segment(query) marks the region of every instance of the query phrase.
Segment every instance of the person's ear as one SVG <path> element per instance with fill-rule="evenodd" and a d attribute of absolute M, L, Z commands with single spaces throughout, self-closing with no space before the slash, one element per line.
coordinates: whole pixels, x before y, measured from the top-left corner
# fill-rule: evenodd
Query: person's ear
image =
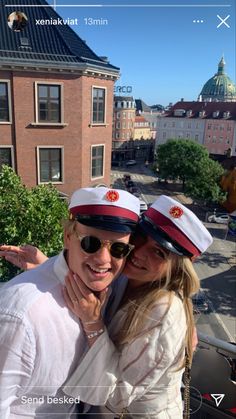
<path fill-rule="evenodd" d="M 64 230 L 64 248 L 67 249 L 69 248 L 71 241 L 71 234 L 66 230 Z"/>

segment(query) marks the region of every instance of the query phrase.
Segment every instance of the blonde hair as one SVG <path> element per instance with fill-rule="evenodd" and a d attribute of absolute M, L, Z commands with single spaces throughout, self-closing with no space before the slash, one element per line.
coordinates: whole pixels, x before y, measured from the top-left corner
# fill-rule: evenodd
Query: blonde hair
<path fill-rule="evenodd" d="M 199 290 L 199 279 L 193 267 L 191 260 L 186 257 L 180 257 L 173 254 L 167 261 L 167 272 L 164 278 L 144 285 L 133 290 L 132 299 L 125 300 L 124 304 L 127 309 L 127 314 L 123 326 L 114 339 L 116 344 L 121 345 L 130 342 L 140 334 L 144 325 L 152 310 L 153 306 L 157 304 L 159 300 L 166 296 L 168 300 L 167 308 L 161 320 L 165 317 L 171 305 L 172 300 L 175 294 L 179 294 L 180 298 L 182 299 L 186 317 L 187 326 L 186 339 L 185 343 L 186 347 L 186 351 L 191 364 L 193 353 L 192 343 L 194 327 L 193 309 L 191 296 Z"/>
<path fill-rule="evenodd" d="M 61 221 L 61 224 L 64 230 L 64 232 L 66 232 L 71 235 L 76 231 L 77 221 L 72 219 L 73 220 L 67 219 L 65 219 Z"/>

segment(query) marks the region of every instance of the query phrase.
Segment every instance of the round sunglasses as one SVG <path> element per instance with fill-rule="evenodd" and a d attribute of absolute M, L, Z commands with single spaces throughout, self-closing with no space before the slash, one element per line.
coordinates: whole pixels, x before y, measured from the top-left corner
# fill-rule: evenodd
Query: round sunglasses
<path fill-rule="evenodd" d="M 120 259 L 128 256 L 130 252 L 134 249 L 135 246 L 121 241 L 118 241 L 102 240 L 94 236 L 87 236 L 79 235 L 76 231 L 75 234 L 76 236 L 80 242 L 81 247 L 83 251 L 89 254 L 91 254 L 95 253 L 102 248 L 102 247 L 107 246 L 110 252 L 111 256 Z"/>

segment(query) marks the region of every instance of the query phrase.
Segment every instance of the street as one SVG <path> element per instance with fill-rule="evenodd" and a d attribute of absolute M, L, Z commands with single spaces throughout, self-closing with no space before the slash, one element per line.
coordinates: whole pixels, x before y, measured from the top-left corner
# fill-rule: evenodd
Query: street
<path fill-rule="evenodd" d="M 227 226 L 214 223 L 205 223 L 205 213 L 203 208 L 199 213 L 199 207 L 197 213 L 214 238 L 213 244 L 206 253 L 195 262 L 195 267 L 201 282 L 201 287 L 209 304 L 210 312 L 196 315 L 196 322 L 199 331 L 207 335 L 228 341 L 235 341 L 236 323 L 235 294 L 236 296 L 236 248 L 235 237 L 233 238 L 228 235 L 225 240 L 226 230 Z M 166 185 L 163 183 L 159 184 L 158 179 L 151 170 L 143 165 L 138 165 L 128 168 L 123 167 L 112 171 L 112 183 L 114 187 L 125 189 L 125 185 L 122 179 L 124 174 L 130 174 L 132 179 L 141 191 L 141 198 L 148 204 L 153 202 L 159 195 L 164 194 L 171 196 L 194 211 L 191 199 L 184 196 L 178 185 Z"/>

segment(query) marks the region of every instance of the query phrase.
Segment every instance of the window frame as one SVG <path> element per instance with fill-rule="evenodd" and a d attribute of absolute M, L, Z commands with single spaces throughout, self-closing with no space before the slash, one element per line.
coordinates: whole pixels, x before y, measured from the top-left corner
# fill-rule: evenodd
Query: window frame
<path fill-rule="evenodd" d="M 91 180 L 94 181 L 92 180 L 100 179 L 104 178 L 105 170 L 105 145 L 104 143 L 102 144 L 95 144 L 91 145 Z M 103 163 L 102 172 L 102 176 L 97 176 L 93 177 L 92 173 L 93 167 L 92 163 L 93 161 L 93 157 L 92 152 L 93 154 L 93 148 L 97 147 L 101 147 L 102 145 L 103 149 Z"/>
<path fill-rule="evenodd" d="M 36 122 L 31 125 L 50 126 L 66 126 L 69 124 L 65 124 L 64 117 L 64 82 L 35 81 L 35 121 Z M 39 119 L 39 104 L 38 87 L 41 85 L 50 86 L 58 86 L 60 89 L 60 122 L 51 122 L 53 121 L 41 122 Z"/>
<path fill-rule="evenodd" d="M 91 119 L 90 117 L 91 122 L 90 125 L 93 126 L 107 126 L 107 88 L 106 86 L 92 85 L 91 88 Z M 93 119 L 93 102 L 94 94 L 93 96 L 94 89 L 100 89 L 104 91 L 104 121 L 102 122 L 94 122 Z"/>
<path fill-rule="evenodd" d="M 41 185 L 42 184 L 47 184 L 51 183 L 55 185 L 60 184 L 60 185 L 65 183 L 64 168 L 64 146 L 58 145 L 40 145 L 36 147 L 37 157 L 37 184 Z M 40 150 L 42 150 L 43 149 L 60 149 L 61 151 L 61 181 L 41 181 L 40 170 Z"/>
<path fill-rule="evenodd" d="M 7 86 L 7 90 L 8 108 L 8 114 L 9 120 L 7 121 L 0 121 L 0 125 L 7 125 L 12 124 L 12 106 L 11 89 L 11 81 L 8 79 L 0 79 L 0 83 L 5 83 Z"/>
<path fill-rule="evenodd" d="M 12 165 L 10 166 L 8 167 L 10 167 L 14 170 L 15 170 L 15 166 L 14 151 L 14 146 L 12 145 L 0 145 L 0 149 L 4 149 L 7 148 L 11 150 L 11 161 Z"/>

